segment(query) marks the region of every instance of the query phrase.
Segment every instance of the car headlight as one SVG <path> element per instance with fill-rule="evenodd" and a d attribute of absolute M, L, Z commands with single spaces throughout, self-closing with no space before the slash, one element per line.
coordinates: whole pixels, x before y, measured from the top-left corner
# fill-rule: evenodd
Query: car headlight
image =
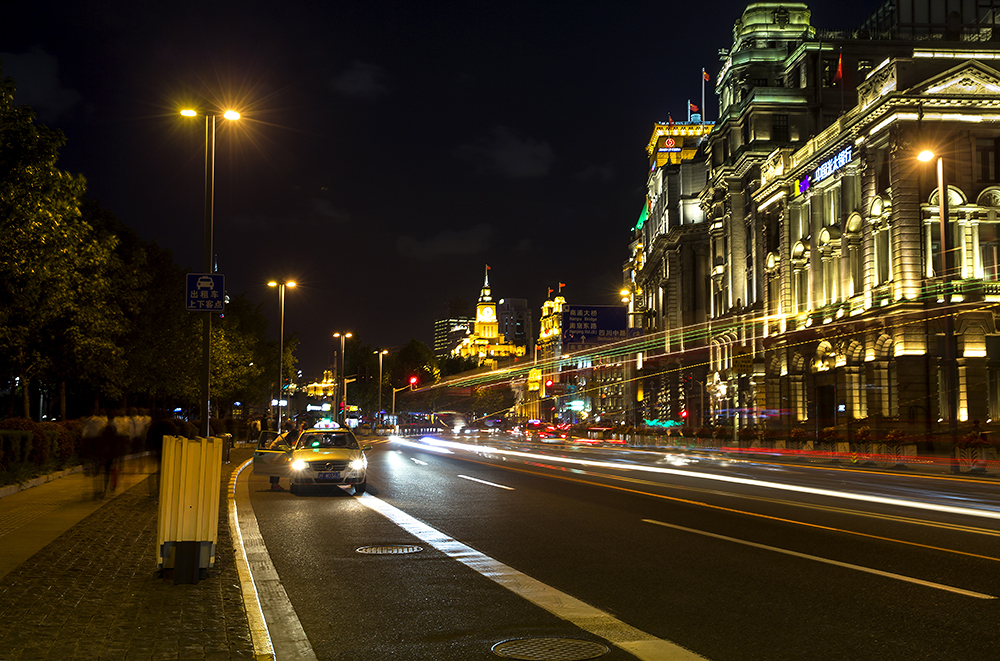
<path fill-rule="evenodd" d="M 307 463 L 302 460 L 296 460 L 291 465 L 294 470 L 303 470 L 307 467 Z"/>
<path fill-rule="evenodd" d="M 355 459 L 350 462 L 350 468 L 356 470 L 362 470 L 365 466 L 365 461 L 362 459 Z"/>

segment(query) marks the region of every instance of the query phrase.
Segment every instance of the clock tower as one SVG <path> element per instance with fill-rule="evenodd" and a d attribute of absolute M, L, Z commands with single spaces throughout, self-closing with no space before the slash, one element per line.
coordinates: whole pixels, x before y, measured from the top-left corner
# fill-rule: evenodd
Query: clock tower
<path fill-rule="evenodd" d="M 487 264 L 486 269 L 484 282 L 476 308 L 475 333 L 478 337 L 489 339 L 498 338 L 498 321 L 496 311 L 496 303 L 492 301 L 491 292 L 488 275 L 490 267 Z"/>

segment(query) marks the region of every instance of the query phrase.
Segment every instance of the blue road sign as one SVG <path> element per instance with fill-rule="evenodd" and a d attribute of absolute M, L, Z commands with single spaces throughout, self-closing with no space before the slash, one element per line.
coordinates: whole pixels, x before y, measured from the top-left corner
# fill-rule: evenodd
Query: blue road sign
<path fill-rule="evenodd" d="M 192 273 L 186 275 L 186 311 L 215 311 L 219 312 L 224 311 L 225 297 L 224 274 L 204 274 Z"/>

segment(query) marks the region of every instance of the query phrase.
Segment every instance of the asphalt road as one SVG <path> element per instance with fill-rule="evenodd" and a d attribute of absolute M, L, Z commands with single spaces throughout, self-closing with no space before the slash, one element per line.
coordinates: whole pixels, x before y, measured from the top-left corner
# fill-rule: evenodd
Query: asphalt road
<path fill-rule="evenodd" d="M 249 475 L 251 502 L 269 557 L 317 659 L 497 659 L 493 646 L 522 655 L 507 658 L 576 659 L 609 648 L 601 659 L 824 660 L 996 659 L 1000 643 L 1000 492 L 996 481 L 934 475 L 861 472 L 830 466 L 786 466 L 597 448 L 570 449 L 488 441 L 472 452 L 459 446 L 380 442 L 369 453 L 369 494 L 358 499 L 345 490 L 305 496 L 269 492 L 267 479 Z M 364 554 L 356 550 L 371 545 L 387 551 L 399 546 L 420 546 L 419 552 Z"/>

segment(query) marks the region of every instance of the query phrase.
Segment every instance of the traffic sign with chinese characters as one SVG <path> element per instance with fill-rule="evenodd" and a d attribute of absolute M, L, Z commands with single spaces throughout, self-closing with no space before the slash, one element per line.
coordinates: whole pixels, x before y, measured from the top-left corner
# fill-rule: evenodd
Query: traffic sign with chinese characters
<path fill-rule="evenodd" d="M 738 375 L 743 375 L 752 374 L 753 366 L 753 351 L 748 347 L 743 346 L 736 349 L 733 358 L 733 371 Z"/>
<path fill-rule="evenodd" d="M 200 274 L 195 273 L 186 275 L 186 311 L 216 311 L 220 312 L 224 310 L 225 297 L 224 274 Z"/>

